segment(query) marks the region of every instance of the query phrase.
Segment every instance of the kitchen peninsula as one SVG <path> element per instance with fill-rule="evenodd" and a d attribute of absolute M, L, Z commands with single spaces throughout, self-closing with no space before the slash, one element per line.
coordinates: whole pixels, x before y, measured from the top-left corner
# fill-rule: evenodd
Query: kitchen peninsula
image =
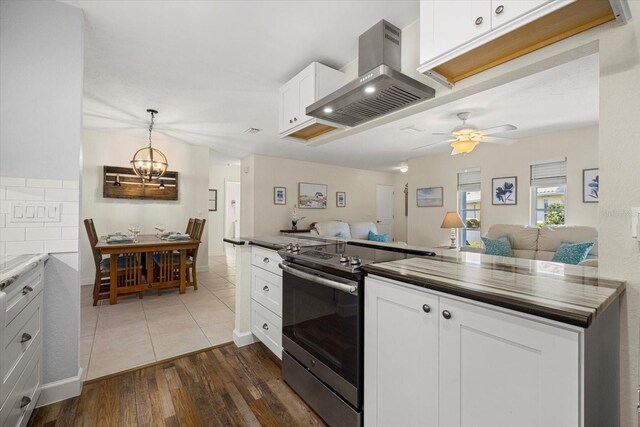
<path fill-rule="evenodd" d="M 361 266 L 355 268 L 366 273 L 362 299 L 364 308 L 364 413 L 365 425 L 415 424 L 417 420 L 440 419 L 440 425 L 466 425 L 471 419 L 476 426 L 515 425 L 529 426 L 602 425 L 618 417 L 619 297 L 624 291 L 626 283 L 598 278 L 598 269 L 549 262 L 490 256 L 473 253 L 406 246 L 411 251 L 433 251 L 435 256 L 411 256 L 387 262 L 371 262 L 363 257 Z M 310 251 L 327 256 L 344 248 L 352 252 L 360 242 L 301 239 L 278 236 L 237 240 L 238 282 L 235 340 L 238 345 L 260 340 L 282 359 L 283 297 L 283 271 L 278 267 L 287 244 L 301 243 L 301 254 Z M 375 246 L 374 252 L 401 251 L 401 245 L 367 242 L 368 250 Z"/>

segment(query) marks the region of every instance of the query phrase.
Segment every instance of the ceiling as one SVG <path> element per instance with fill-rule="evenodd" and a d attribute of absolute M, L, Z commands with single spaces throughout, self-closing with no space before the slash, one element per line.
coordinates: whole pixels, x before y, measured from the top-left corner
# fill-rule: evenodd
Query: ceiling
<path fill-rule="evenodd" d="M 588 57 L 428 111 L 317 147 L 307 147 L 297 142 L 279 139 L 277 135 L 278 88 L 313 60 L 338 68 L 357 58 L 357 36 L 383 18 L 402 28 L 419 18 L 419 1 L 109 1 L 69 1 L 64 2 L 83 8 L 85 16 L 84 128 L 147 137 L 148 108 L 158 109 L 154 138 L 209 146 L 220 163 L 229 163 L 253 153 L 377 170 L 391 170 L 407 158 L 448 150 L 448 145 L 415 152 L 412 148 L 438 141 L 430 132 L 447 132 L 459 123 L 454 113 L 472 111 L 471 122 L 480 128 L 511 122 L 520 129 L 508 135 L 518 138 L 598 123 L 598 73 L 597 56 Z M 409 134 L 398 130 L 411 125 L 426 131 L 419 134 Z M 243 133 L 249 127 L 262 129 L 258 134 Z"/>

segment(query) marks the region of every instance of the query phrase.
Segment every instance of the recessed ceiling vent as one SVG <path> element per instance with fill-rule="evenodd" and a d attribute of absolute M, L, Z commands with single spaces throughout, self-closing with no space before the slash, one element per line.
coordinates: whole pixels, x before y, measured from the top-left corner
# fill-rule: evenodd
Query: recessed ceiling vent
<path fill-rule="evenodd" d="M 251 127 L 247 129 L 242 133 L 255 134 L 256 134 L 260 132 L 262 130 L 257 128 Z"/>

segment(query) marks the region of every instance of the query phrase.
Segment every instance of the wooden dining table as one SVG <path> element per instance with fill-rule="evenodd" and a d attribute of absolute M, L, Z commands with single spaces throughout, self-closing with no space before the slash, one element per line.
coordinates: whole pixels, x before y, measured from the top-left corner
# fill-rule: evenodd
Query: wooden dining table
<path fill-rule="evenodd" d="M 116 304 L 118 292 L 118 256 L 122 254 L 134 254 L 143 253 L 147 254 L 146 258 L 147 272 L 147 283 L 141 283 L 135 287 L 127 289 L 127 293 L 137 292 L 141 292 L 145 290 L 161 288 L 155 285 L 149 276 L 153 270 L 153 253 L 157 252 L 178 251 L 180 255 L 179 274 L 179 293 L 182 294 L 186 292 L 186 261 L 187 251 L 196 249 L 200 241 L 195 239 L 177 240 L 171 240 L 163 239 L 155 235 L 139 235 L 136 242 L 125 242 L 109 243 L 105 240 L 101 240 L 96 244 L 96 248 L 101 254 L 110 256 L 110 304 Z"/>

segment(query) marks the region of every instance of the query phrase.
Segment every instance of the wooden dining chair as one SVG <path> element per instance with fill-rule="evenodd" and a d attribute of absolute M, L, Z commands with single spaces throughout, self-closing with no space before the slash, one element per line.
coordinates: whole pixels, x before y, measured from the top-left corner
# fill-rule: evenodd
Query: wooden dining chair
<path fill-rule="evenodd" d="M 193 230 L 193 227 L 195 222 L 195 218 L 189 218 L 187 227 L 185 233 L 191 235 Z"/>
<path fill-rule="evenodd" d="M 193 286 L 196 291 L 198 288 L 197 279 L 196 264 L 198 251 L 199 247 L 206 223 L 206 219 L 195 219 L 193 229 L 190 235 L 194 240 L 198 240 L 198 244 L 195 249 L 187 251 L 187 274 L 191 279 L 187 284 L 187 286 Z"/>
<path fill-rule="evenodd" d="M 157 251 L 152 254 L 153 265 L 151 266 L 152 272 L 149 281 L 150 286 L 157 289 L 158 295 L 161 295 L 163 289 L 171 288 L 180 286 L 180 255 L 172 251 Z"/>
<path fill-rule="evenodd" d="M 85 219 L 84 222 L 92 252 L 94 260 L 95 270 L 95 274 L 93 294 L 93 306 L 96 306 L 98 301 L 102 299 L 109 299 L 110 257 L 103 258 L 99 251 L 96 248 L 99 239 L 95 229 L 94 223 L 92 219 Z"/>

